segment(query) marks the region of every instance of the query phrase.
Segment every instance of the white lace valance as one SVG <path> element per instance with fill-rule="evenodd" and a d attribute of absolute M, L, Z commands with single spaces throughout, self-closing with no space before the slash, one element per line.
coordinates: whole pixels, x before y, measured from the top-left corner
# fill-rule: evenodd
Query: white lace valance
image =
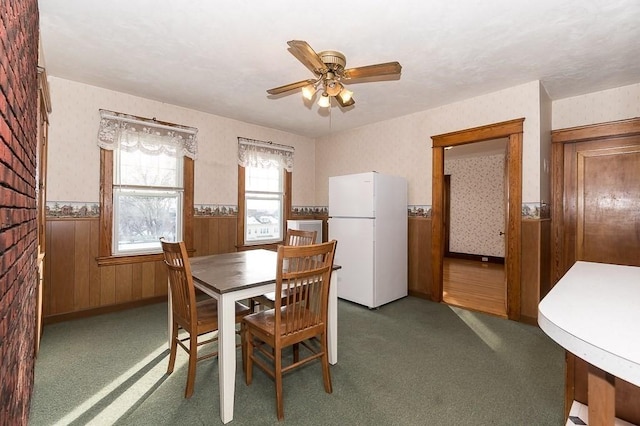
<path fill-rule="evenodd" d="M 239 137 L 238 140 L 238 165 L 245 167 L 249 166 L 253 167 L 268 168 L 274 167 L 283 168 L 289 172 L 293 170 L 294 147 L 289 146 Z"/>
<path fill-rule="evenodd" d="M 195 159 L 197 155 L 197 128 L 189 127 L 160 122 L 153 119 L 147 119 L 100 109 L 101 118 L 98 136 L 98 146 L 107 150 L 113 150 L 117 148 L 128 150 L 136 149 L 149 154 L 163 153 L 184 156 Z"/>

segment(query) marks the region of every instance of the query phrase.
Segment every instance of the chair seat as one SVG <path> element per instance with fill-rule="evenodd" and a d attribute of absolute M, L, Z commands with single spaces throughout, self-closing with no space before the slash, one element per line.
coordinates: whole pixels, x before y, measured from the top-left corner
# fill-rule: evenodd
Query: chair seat
<path fill-rule="evenodd" d="M 202 326 L 212 326 L 217 329 L 218 319 L 217 299 L 210 298 L 196 303 L 197 315 L 198 320 L 197 323 L 199 328 Z M 235 302 L 235 316 L 236 322 L 240 322 L 244 316 L 250 313 L 250 308 L 239 302 Z"/>

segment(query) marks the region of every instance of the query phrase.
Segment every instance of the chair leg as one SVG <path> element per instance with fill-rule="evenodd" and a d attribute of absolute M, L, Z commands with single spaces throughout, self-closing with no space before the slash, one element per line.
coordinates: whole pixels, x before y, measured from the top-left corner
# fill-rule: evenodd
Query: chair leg
<path fill-rule="evenodd" d="M 274 367 L 274 375 L 276 391 L 276 395 L 277 415 L 278 420 L 283 420 L 284 418 L 283 396 L 282 375 L 282 348 L 278 347 L 279 348 L 275 348 Z"/>
<path fill-rule="evenodd" d="M 178 324 L 175 322 L 173 322 L 171 335 L 170 338 L 170 354 L 169 363 L 167 371 L 167 374 L 171 374 L 173 372 L 175 364 L 177 348 L 178 328 Z"/>
<path fill-rule="evenodd" d="M 191 335 L 190 338 L 189 361 L 188 362 L 188 372 L 187 383 L 185 391 L 185 398 L 189 398 L 193 395 L 196 370 L 196 365 L 198 356 L 197 347 L 197 335 Z"/>
<path fill-rule="evenodd" d="M 240 324 L 241 350 L 242 358 L 242 365 L 243 371 L 246 377 L 247 366 L 246 355 L 247 357 L 246 331 L 246 327 L 243 321 Z"/>
<path fill-rule="evenodd" d="M 294 345 L 293 343 L 293 362 L 296 363 L 299 361 L 299 354 L 300 352 L 299 347 L 299 343 L 295 343 Z"/>
<path fill-rule="evenodd" d="M 332 387 L 330 371 L 327 349 L 327 337 L 326 333 L 322 335 L 321 342 L 323 354 L 321 358 L 324 385 L 326 393 L 332 393 Z"/>
<path fill-rule="evenodd" d="M 246 353 L 244 357 L 246 363 L 245 366 L 245 381 L 246 385 L 251 385 L 252 381 L 253 363 L 253 338 L 250 331 L 247 326 L 245 329 L 245 342 L 244 344 L 246 349 Z"/>

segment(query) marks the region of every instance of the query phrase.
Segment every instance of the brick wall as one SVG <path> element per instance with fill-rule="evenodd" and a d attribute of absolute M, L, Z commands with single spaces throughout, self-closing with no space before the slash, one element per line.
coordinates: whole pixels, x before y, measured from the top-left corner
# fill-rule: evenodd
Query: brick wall
<path fill-rule="evenodd" d="M 37 106 L 38 16 L 37 0 L 1 0 L 0 5 L 0 424 L 27 424 L 31 395 L 33 387 L 34 359 L 35 291 L 37 280 L 37 234 L 36 189 Z"/>

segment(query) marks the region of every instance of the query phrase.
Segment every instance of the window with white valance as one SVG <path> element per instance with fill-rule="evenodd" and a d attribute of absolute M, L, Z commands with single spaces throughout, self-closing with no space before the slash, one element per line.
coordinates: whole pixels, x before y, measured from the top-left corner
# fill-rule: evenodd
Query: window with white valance
<path fill-rule="evenodd" d="M 245 245 L 260 244 L 270 244 L 282 241 L 287 213 L 287 206 L 290 206 L 290 192 L 291 172 L 293 168 L 294 147 L 238 137 L 238 162 L 241 174 L 239 192 L 241 199 L 239 199 L 239 209 L 242 219 L 238 224 L 244 224 L 239 232 Z"/>
<path fill-rule="evenodd" d="M 170 241 L 183 241 L 184 212 L 193 206 L 185 206 L 185 188 L 192 192 L 193 182 L 185 183 L 184 168 L 187 160 L 195 159 L 197 152 L 197 129 L 100 109 L 101 120 L 98 135 L 98 144 L 103 150 L 108 151 L 112 163 L 110 173 L 102 173 L 106 180 L 100 183 L 109 187 L 110 198 L 100 200 L 104 204 L 111 203 L 111 209 L 101 209 L 101 213 L 111 211 L 112 216 L 103 220 L 111 222 L 111 233 L 110 252 L 106 255 L 117 256 L 159 253 L 161 249 L 159 238 L 164 237 Z"/>

